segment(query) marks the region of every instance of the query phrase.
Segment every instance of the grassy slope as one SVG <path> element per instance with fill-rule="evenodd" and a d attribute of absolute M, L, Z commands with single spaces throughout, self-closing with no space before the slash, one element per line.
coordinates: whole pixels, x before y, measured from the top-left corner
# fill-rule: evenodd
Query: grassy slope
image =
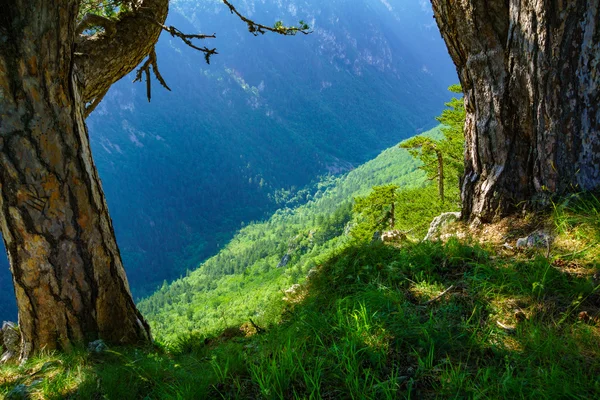
<path fill-rule="evenodd" d="M 114 349 L 98 356 L 78 352 L 69 356 L 47 355 L 30 361 L 22 367 L 4 365 L 0 370 L 0 396 L 19 384 L 37 383 L 32 390 L 34 398 L 183 399 L 212 398 L 315 398 L 391 399 L 396 398 L 548 398 L 600 398 L 599 326 L 600 300 L 598 281 L 594 278 L 600 267 L 600 199 L 589 196 L 583 200 L 560 204 L 552 215 L 537 217 L 538 222 L 546 219 L 555 226 L 557 237 L 547 258 L 544 250 L 517 252 L 455 239 L 442 243 L 407 244 L 401 247 L 379 244 L 350 246 L 330 257 L 286 304 L 280 323 L 261 333 L 246 337 L 240 329 L 228 329 L 216 338 L 197 333 L 185 335 L 168 347 Z M 526 318 L 520 321 L 515 319 L 514 308 L 522 310 Z M 515 328 L 509 330 L 499 327 L 498 321 Z M 445 296 L 437 296 L 449 287 L 453 287 Z M 253 333 L 247 324 L 244 332 Z"/>
<path fill-rule="evenodd" d="M 364 195 L 375 185 L 394 183 L 402 187 L 418 187 L 424 185 L 425 179 L 416 162 L 407 151 L 396 146 L 383 152 L 376 158 L 341 177 L 327 179 L 317 185 L 318 193 L 306 204 L 293 209 L 287 208 L 280 210 L 267 221 L 250 225 L 240 230 L 231 242 L 216 256 L 206 261 L 199 269 L 163 288 L 139 305 L 141 310 L 147 317 L 158 338 L 172 340 L 183 332 L 194 330 L 210 333 L 234 325 L 238 325 L 252 318 L 262 324 L 269 324 L 279 319 L 278 312 L 269 313 L 268 305 L 282 298 L 281 291 L 302 280 L 308 271 L 345 242 L 347 237 L 341 235 L 350 217 L 350 207 L 353 197 Z M 285 268 L 275 268 L 286 253 L 290 253 L 293 259 Z M 427 133 L 431 135 L 440 135 L 437 128 Z"/>

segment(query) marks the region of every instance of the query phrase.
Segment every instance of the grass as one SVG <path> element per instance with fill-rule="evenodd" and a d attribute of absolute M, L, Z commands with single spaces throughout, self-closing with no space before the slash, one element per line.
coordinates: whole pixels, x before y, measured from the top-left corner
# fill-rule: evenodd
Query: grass
<path fill-rule="evenodd" d="M 596 197 L 579 196 L 557 205 L 551 218 L 557 237 L 548 257 L 545 250 L 506 253 L 484 244 L 452 238 L 445 243 L 405 243 L 400 247 L 380 244 L 348 246 L 333 253 L 303 285 L 301 299 L 274 306 L 281 314 L 278 322 L 259 334 L 248 328 L 229 328 L 214 338 L 192 331 L 167 344 L 144 348 L 114 348 L 104 354 L 92 355 L 82 351 L 67 355 L 45 354 L 20 366 L 9 365 L 0 367 L 0 397 L 20 384 L 31 385 L 32 398 L 181 399 L 215 398 L 266 399 L 347 399 L 496 398 L 577 399 L 600 398 L 600 288 L 597 276 L 600 268 L 597 247 L 600 237 L 600 203 Z"/>

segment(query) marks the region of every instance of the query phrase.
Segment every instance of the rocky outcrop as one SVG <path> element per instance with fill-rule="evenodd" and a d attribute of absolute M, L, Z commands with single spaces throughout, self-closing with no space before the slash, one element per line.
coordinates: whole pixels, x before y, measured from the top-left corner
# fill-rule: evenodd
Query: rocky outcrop
<path fill-rule="evenodd" d="M 21 344 L 21 335 L 18 327 L 14 323 L 10 322 L 4 322 L 1 329 L 0 333 L 0 337 L 2 348 L 4 352 L 0 358 L 0 363 L 4 363 L 12 361 L 17 360 L 20 354 Z"/>
<path fill-rule="evenodd" d="M 438 239 L 440 235 L 441 230 L 444 226 L 448 224 L 456 221 L 461 218 L 461 212 L 448 212 L 442 214 L 437 217 L 431 222 L 430 227 L 424 241 L 429 241 Z"/>
<path fill-rule="evenodd" d="M 381 241 L 385 243 L 386 242 L 397 242 L 406 239 L 406 235 L 402 232 L 398 230 L 391 230 L 393 231 L 388 231 L 381 234 Z"/>
<path fill-rule="evenodd" d="M 517 249 L 536 248 L 548 248 L 553 240 L 552 236 L 546 232 L 542 231 L 536 231 L 528 236 L 518 239 L 516 245 Z"/>

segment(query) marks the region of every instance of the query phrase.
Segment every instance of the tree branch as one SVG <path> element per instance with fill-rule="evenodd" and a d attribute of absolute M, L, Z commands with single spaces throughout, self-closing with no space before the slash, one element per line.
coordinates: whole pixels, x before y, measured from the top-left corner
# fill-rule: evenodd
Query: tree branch
<path fill-rule="evenodd" d="M 271 27 L 257 23 L 249 19 L 244 16 L 227 0 L 222 0 L 225 5 L 227 5 L 231 13 L 236 15 L 244 22 L 248 25 L 249 32 L 256 36 L 260 33 L 260 34 L 264 34 L 268 31 L 284 35 L 294 35 L 299 32 L 307 35 L 313 32 L 308 30 L 308 26 L 301 21 L 301 26 L 297 27 L 293 26 L 289 27 L 284 26 L 280 21 L 274 26 L 276 27 Z"/>
<path fill-rule="evenodd" d="M 446 289 L 441 293 L 435 297 L 426 302 L 421 304 L 421 306 L 425 306 L 437 301 L 438 300 L 442 298 L 445 295 L 451 290 L 454 288 L 454 285 L 452 285 Z"/>
<path fill-rule="evenodd" d="M 171 36 L 180 38 L 185 44 L 194 49 L 203 52 L 205 56 L 206 63 L 210 65 L 210 56 L 217 54 L 216 48 L 210 49 L 205 46 L 203 47 L 198 47 L 192 43 L 191 39 L 199 39 L 216 38 L 216 34 L 209 35 L 203 34 L 185 34 L 173 26 L 166 26 L 162 24 L 159 24 L 162 29 L 167 32 L 171 34 Z"/>
<path fill-rule="evenodd" d="M 110 37 L 114 36 L 116 33 L 116 25 L 115 21 L 95 14 L 87 13 L 82 19 L 78 25 L 76 29 L 76 35 L 81 35 L 86 30 L 90 28 L 99 26 L 103 28 L 106 34 Z"/>
<path fill-rule="evenodd" d="M 84 114 L 84 118 L 87 118 L 95 109 L 100 103 L 101 102 L 108 91 L 108 89 L 101 94 L 96 97 L 90 104 L 85 107 Z"/>
<path fill-rule="evenodd" d="M 142 82 L 142 74 L 145 74 L 146 83 L 147 91 L 147 96 L 149 103 L 151 100 L 151 82 L 150 71 L 151 67 L 155 76 L 161 85 L 167 90 L 171 91 L 161 74 L 158 68 L 157 62 L 157 58 L 156 53 L 154 48 L 153 48 L 144 64 L 137 70 L 135 79 L 133 82 Z"/>

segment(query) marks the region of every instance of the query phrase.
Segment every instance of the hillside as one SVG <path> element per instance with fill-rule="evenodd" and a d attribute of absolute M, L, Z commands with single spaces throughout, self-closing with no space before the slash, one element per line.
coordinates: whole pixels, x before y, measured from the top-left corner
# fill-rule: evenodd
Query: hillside
<path fill-rule="evenodd" d="M 303 285 L 263 305 L 266 312 L 279 316 L 275 324 L 254 326 L 248 321 L 240 326 L 233 325 L 214 336 L 197 331 L 183 333 L 175 340 L 144 348 L 113 348 L 98 354 L 78 350 L 69 355 L 51 354 L 29 360 L 24 366 L 5 365 L 0 368 L 0 395 L 27 391 L 37 398 L 175 399 L 222 398 L 258 399 L 313 398 L 407 399 L 486 398 L 598 398 L 600 299 L 597 277 L 600 255 L 600 198 L 587 194 L 561 200 L 552 210 L 510 219 L 474 232 L 458 223 L 445 230 L 456 235 L 445 242 L 353 244 L 326 258 Z M 542 227 L 554 237 L 550 248 L 515 249 L 516 239 Z"/>
<path fill-rule="evenodd" d="M 456 72 L 433 22 L 431 9 L 415 2 L 358 0 L 351 2 L 341 1 L 295 0 L 290 2 L 244 0 L 235 3 L 244 14 L 270 25 L 279 19 L 291 24 L 306 19 L 314 33 L 295 37 L 251 36 L 245 24 L 230 14 L 221 1 L 172 0 L 167 23 L 187 33 L 217 33 L 217 38 L 197 43 L 219 49 L 208 66 L 202 55 L 165 33 L 157 45 L 159 67 L 172 92 L 154 84 L 151 103 L 147 102 L 145 85 L 132 83 L 135 71 L 114 85 L 98 108 L 87 120 L 94 157 L 103 184 L 130 284 L 135 298 L 148 296 L 166 280 L 170 282 L 218 251 L 244 223 L 265 218 L 281 206 L 279 192 L 292 192 L 317 180 L 320 175 L 342 173 L 375 157 L 382 150 L 415 133 L 431 128 L 444 100 L 448 98 L 446 87 L 456 81 Z M 0 319 L 16 319 L 6 258 L 0 253 L 0 292 L 10 295 L 0 297 Z"/>
<path fill-rule="evenodd" d="M 341 248 L 348 242 L 347 230 L 352 218 L 352 202 L 355 197 L 367 194 L 373 186 L 393 183 L 405 189 L 414 188 L 411 192 L 417 198 L 417 193 L 429 193 L 430 189 L 417 161 L 405 150 L 395 146 L 386 150 L 373 160 L 340 177 L 328 177 L 313 187 L 297 193 L 290 203 L 298 202 L 303 205 L 292 208 L 287 207 L 279 210 L 267 221 L 250 224 L 239 231 L 226 247 L 185 277 L 163 287 L 149 298 L 142 300 L 139 304 L 140 309 L 148 319 L 157 336 L 163 339 L 171 339 L 188 330 L 200 330 L 205 333 L 212 333 L 233 324 L 241 324 L 250 317 L 261 323 L 271 323 L 274 316 L 265 314 L 265 305 L 281 297 L 281 291 L 302 280 L 307 273 L 324 258 Z M 431 219 L 445 208 L 433 202 L 423 202 L 424 206 L 416 206 L 415 211 L 419 213 L 422 224 L 413 227 L 414 220 L 404 219 L 399 226 L 407 229 L 417 228 L 410 233 L 419 237 L 424 235 Z M 426 133 L 431 136 L 439 136 L 439 127 Z M 457 207 L 449 203 L 446 208 Z"/>

